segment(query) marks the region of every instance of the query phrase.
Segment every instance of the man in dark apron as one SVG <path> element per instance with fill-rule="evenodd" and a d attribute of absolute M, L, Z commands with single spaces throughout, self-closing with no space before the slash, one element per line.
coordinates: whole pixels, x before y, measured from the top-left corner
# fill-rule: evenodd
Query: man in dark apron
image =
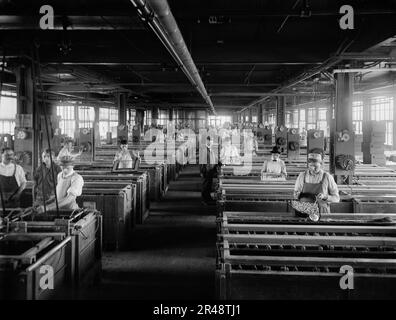
<path fill-rule="evenodd" d="M 303 202 L 310 202 L 312 203 L 317 202 L 320 214 L 325 213 L 330 213 L 330 203 L 335 202 L 339 202 L 340 200 L 338 187 L 333 177 L 322 169 L 324 154 L 323 150 L 319 149 L 313 149 L 308 155 L 308 168 L 305 172 L 300 173 L 296 181 L 294 191 L 294 198 Z"/>
<path fill-rule="evenodd" d="M 22 167 L 18 165 L 13 162 L 14 158 L 14 152 L 11 148 L 6 148 L 2 150 L 2 160 L 0 164 L 0 188 L 5 206 L 5 207 L 10 208 L 15 208 L 20 207 L 20 197 L 23 191 L 26 187 L 26 180 L 25 173 Z"/>

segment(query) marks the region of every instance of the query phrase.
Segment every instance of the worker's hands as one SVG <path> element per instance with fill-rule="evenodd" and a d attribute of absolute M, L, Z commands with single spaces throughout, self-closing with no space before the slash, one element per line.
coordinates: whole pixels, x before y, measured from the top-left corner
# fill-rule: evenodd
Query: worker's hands
<path fill-rule="evenodd" d="M 319 200 L 323 200 L 323 201 L 327 200 L 327 197 L 321 193 L 320 193 L 315 197 Z"/>
<path fill-rule="evenodd" d="M 7 202 L 19 201 L 20 197 L 20 194 L 13 194 L 15 195 L 11 195 L 7 200 Z"/>
<path fill-rule="evenodd" d="M 40 205 L 34 208 L 36 212 L 36 213 L 40 214 L 44 213 L 44 206 Z"/>

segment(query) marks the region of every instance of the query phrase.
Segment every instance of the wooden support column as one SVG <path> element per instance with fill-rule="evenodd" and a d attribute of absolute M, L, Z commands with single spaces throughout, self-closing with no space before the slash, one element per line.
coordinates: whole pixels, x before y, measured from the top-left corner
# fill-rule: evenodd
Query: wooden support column
<path fill-rule="evenodd" d="M 277 97 L 276 104 L 276 126 L 285 126 L 285 114 L 286 98 L 282 96 L 283 97 Z"/>
<path fill-rule="evenodd" d="M 159 108 L 157 107 L 153 107 L 152 110 L 152 125 L 156 125 L 155 126 L 158 124 L 159 114 Z"/>
<path fill-rule="evenodd" d="M 263 104 L 259 104 L 258 107 L 257 115 L 258 123 L 258 124 L 262 124 L 263 122 Z"/>
<path fill-rule="evenodd" d="M 396 93 L 394 93 L 393 98 L 393 131 L 392 148 L 394 150 L 396 150 Z"/>
<path fill-rule="evenodd" d="M 119 125 L 123 125 L 126 126 L 127 124 L 127 117 L 126 98 L 127 98 L 125 93 L 116 93 L 116 106 L 119 111 Z"/>
<path fill-rule="evenodd" d="M 238 118 L 238 114 L 239 113 L 235 112 L 233 114 L 233 123 L 235 123 L 239 122 L 239 118 L 238 120 L 239 116 Z"/>
<path fill-rule="evenodd" d="M 335 108 L 335 122 L 332 126 L 331 134 L 330 163 L 330 167 L 331 173 L 335 175 L 336 182 L 341 183 L 345 181 L 347 184 L 351 184 L 354 170 L 350 170 L 342 169 L 339 164 L 340 163 L 339 159 L 343 157 L 355 157 L 354 137 L 354 133 L 352 119 L 353 86 L 354 77 L 354 73 L 335 73 L 336 85 Z M 349 132 L 350 139 L 347 141 L 338 137 L 346 130 Z"/>
<path fill-rule="evenodd" d="M 32 179 L 32 175 L 34 170 L 38 165 L 40 161 L 39 148 L 39 123 L 40 115 L 39 105 L 45 105 L 35 100 L 35 91 L 33 78 L 32 67 L 30 64 L 25 64 L 13 69 L 16 76 L 17 94 L 17 115 L 24 115 L 18 117 L 21 121 L 23 116 L 25 119 L 19 128 L 17 127 L 18 123 L 16 125 L 16 132 L 20 129 L 28 133 L 26 139 L 19 139 L 16 135 L 15 139 L 14 150 L 18 157 L 23 154 L 27 155 L 20 158 L 23 160 L 22 166 L 28 179 Z M 30 124 L 25 120 L 31 117 L 32 122 Z M 27 161 L 29 157 L 31 161 Z"/>
<path fill-rule="evenodd" d="M 142 109 L 136 109 L 136 116 L 135 121 L 136 125 L 138 125 L 142 133 L 144 129 L 144 110 Z"/>

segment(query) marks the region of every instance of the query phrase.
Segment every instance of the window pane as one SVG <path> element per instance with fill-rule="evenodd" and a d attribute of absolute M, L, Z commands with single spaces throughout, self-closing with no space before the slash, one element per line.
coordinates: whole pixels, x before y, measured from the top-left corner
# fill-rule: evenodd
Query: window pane
<path fill-rule="evenodd" d="M 3 120 L 7 119 L 8 120 L 15 120 L 15 118 L 17 111 L 17 99 L 15 98 L 2 96 L 1 98 L 0 105 L 1 114 L 0 115 L 0 119 Z"/>
<path fill-rule="evenodd" d="M 95 111 L 93 107 L 79 107 L 78 111 L 79 115 L 79 128 L 92 128 L 95 117 Z"/>

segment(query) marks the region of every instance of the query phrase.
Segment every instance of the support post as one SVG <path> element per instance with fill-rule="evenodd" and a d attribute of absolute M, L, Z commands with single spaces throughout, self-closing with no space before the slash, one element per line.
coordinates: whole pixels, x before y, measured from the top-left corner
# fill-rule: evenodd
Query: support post
<path fill-rule="evenodd" d="M 286 100 L 284 96 L 279 96 L 281 97 L 277 97 L 276 104 L 276 124 L 278 127 L 283 126 L 285 126 L 285 112 Z"/>
<path fill-rule="evenodd" d="M 352 114 L 353 90 L 354 73 L 338 73 L 335 75 L 336 85 L 335 108 L 335 122 L 332 127 L 331 135 L 332 141 L 330 151 L 330 167 L 331 173 L 335 175 L 335 179 L 337 183 L 344 183 L 351 184 L 354 171 L 355 163 L 354 130 L 353 131 Z"/>

